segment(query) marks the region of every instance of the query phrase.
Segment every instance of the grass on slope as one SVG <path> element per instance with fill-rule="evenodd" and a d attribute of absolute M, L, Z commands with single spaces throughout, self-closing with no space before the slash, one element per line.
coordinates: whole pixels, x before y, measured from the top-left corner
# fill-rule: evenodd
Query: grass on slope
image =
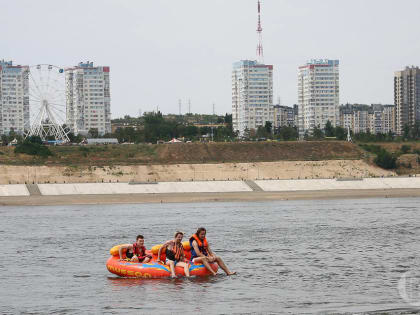
<path fill-rule="evenodd" d="M 353 144 L 340 141 L 323 141 L 299 142 L 249 142 L 227 143 L 186 143 L 153 145 L 149 144 L 127 145 L 81 146 L 65 146 L 49 147 L 54 155 L 45 159 L 24 154 L 14 154 L 14 148 L 8 147 L 0 147 L 0 164 L 15 165 L 35 165 L 68 166 L 75 165 L 94 166 L 117 165 L 150 164 L 212 163 L 239 162 L 263 162 L 289 160 L 315 160 L 358 159 L 363 158 L 363 151 Z"/>

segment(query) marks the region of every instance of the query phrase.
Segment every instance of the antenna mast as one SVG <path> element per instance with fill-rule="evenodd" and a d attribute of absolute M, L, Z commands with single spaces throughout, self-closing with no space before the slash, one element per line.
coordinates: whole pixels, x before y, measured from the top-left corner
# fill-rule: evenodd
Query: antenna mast
<path fill-rule="evenodd" d="M 258 0 L 258 19 L 257 32 L 258 36 L 257 55 L 257 59 L 259 63 L 264 63 L 264 58 L 262 40 L 262 29 L 263 31 L 261 24 L 261 4 L 260 0 Z"/>

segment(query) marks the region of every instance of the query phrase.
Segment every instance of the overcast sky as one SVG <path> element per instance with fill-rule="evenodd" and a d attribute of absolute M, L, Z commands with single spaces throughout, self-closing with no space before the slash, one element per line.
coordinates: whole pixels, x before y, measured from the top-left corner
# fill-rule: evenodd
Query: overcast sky
<path fill-rule="evenodd" d="M 113 118 L 126 114 L 138 115 L 139 110 L 149 111 L 157 108 L 166 113 L 178 113 L 178 100 L 182 99 L 184 113 L 187 109 L 187 101 L 191 98 L 192 112 L 211 113 L 214 101 L 217 113 L 231 112 L 231 78 L 232 62 L 243 59 L 256 59 L 256 0 L 70 0 L 0 0 L 0 59 L 12 60 L 17 64 L 34 65 L 40 63 L 69 66 L 88 60 L 100 65 L 111 66 L 111 108 Z M 340 103 L 393 103 L 393 72 L 409 65 L 420 65 L 420 0 L 263 0 L 262 10 L 265 63 L 274 65 L 274 93 L 275 101 L 280 95 L 283 106 L 297 103 L 297 68 L 311 58 L 340 59 Z"/>

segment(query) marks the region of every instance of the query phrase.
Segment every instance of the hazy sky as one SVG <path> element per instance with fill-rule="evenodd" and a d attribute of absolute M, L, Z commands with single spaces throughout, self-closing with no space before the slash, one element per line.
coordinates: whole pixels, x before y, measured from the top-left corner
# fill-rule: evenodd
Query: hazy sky
<path fill-rule="evenodd" d="M 0 0 L 0 59 L 12 60 L 17 64 L 30 64 L 47 63 L 62 66 L 76 65 L 80 61 L 92 61 L 97 65 L 111 66 L 111 108 L 113 118 L 126 114 L 138 115 L 139 110 L 150 111 L 157 107 L 165 113 L 178 113 L 178 99 L 182 99 L 184 113 L 187 109 L 187 101 L 191 98 L 192 112 L 211 113 L 214 101 L 217 113 L 231 112 L 231 71 L 233 62 L 242 59 L 255 59 L 257 41 L 256 28 L 256 0 L 70 0 Z M 409 65 L 420 65 L 420 0 L 262 0 L 265 63 L 274 65 L 275 101 L 279 95 L 283 105 L 291 105 L 297 102 L 297 67 L 312 58 L 340 59 L 340 102 L 377 103 L 393 103 L 393 72 Z"/>

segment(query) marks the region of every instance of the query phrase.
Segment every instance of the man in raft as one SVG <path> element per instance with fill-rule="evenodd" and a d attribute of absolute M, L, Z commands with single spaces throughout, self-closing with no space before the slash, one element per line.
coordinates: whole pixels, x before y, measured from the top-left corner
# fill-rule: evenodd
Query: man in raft
<path fill-rule="evenodd" d="M 158 252 L 157 261 L 163 263 L 160 258 L 161 256 L 161 252 L 166 248 L 166 264 L 168 264 L 170 268 L 172 278 L 176 278 L 175 270 L 175 266 L 179 266 L 184 268 L 184 272 L 186 277 L 190 277 L 189 269 L 190 265 L 185 260 L 184 248 L 182 244 L 182 240 L 185 233 L 178 231 L 175 234 L 174 239 L 168 241 L 160 247 Z"/>
<path fill-rule="evenodd" d="M 138 235 L 136 238 L 136 242 L 131 245 L 122 245 L 119 249 L 119 256 L 121 261 L 123 258 L 123 250 L 126 249 L 126 258 L 130 260 L 131 262 L 140 263 L 147 263 L 151 260 L 152 256 L 147 254 L 146 253 L 146 249 L 144 245 L 144 239 L 143 235 Z"/>
<path fill-rule="evenodd" d="M 191 259 L 193 263 L 202 264 L 214 275 L 216 275 L 216 272 L 214 272 L 210 265 L 210 263 L 216 262 L 225 272 L 228 276 L 236 274 L 236 272 L 231 272 L 225 264 L 221 257 L 215 255 L 210 248 L 206 239 L 206 230 L 204 227 L 200 227 L 195 234 L 193 234 L 189 240 L 191 248 Z"/>

